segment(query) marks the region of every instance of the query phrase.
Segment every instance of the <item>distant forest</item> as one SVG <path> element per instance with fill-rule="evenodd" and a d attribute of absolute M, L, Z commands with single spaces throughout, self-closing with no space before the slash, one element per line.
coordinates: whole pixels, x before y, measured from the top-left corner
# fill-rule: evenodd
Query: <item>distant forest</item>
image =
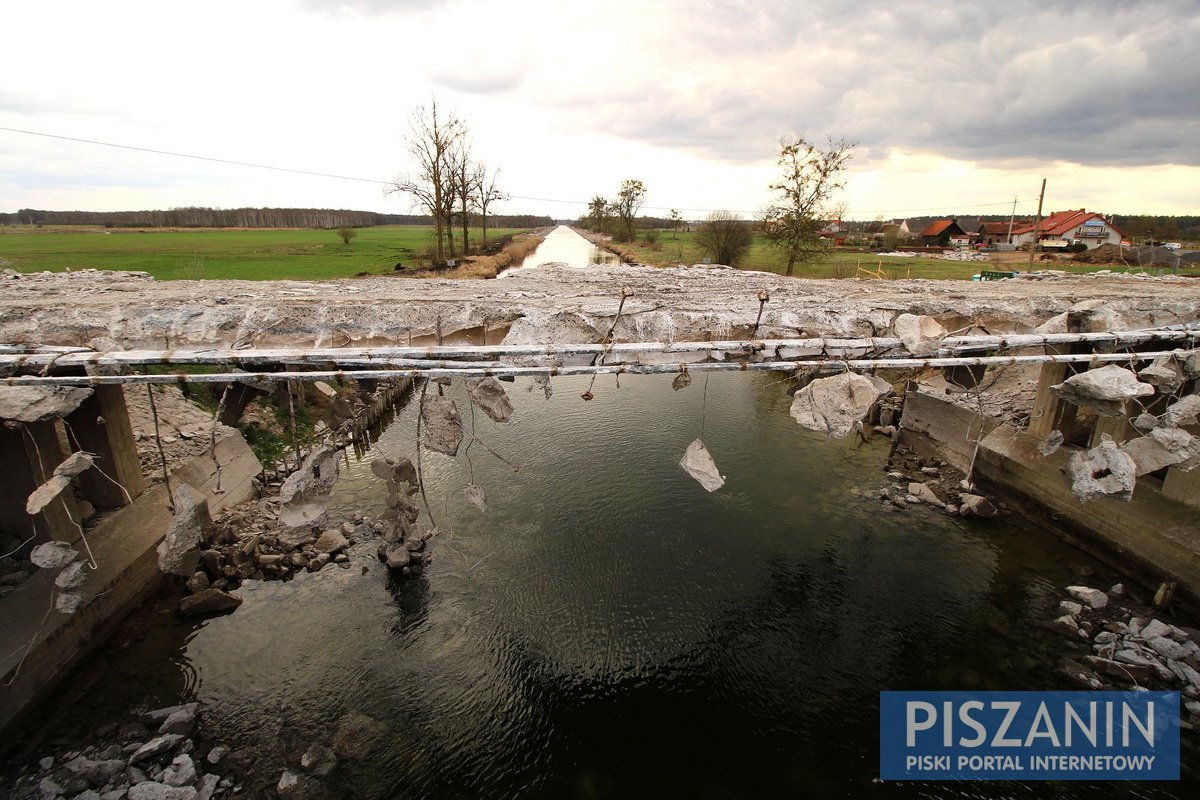
<path fill-rule="evenodd" d="M 21 209 L 15 213 L 0 213 L 0 225 L 82 225 L 115 228 L 312 228 L 369 227 L 383 225 L 433 225 L 433 219 L 430 215 L 389 214 L 361 211 L 322 209 L 253 208 L 219 209 L 200 207 L 190 207 L 165 210 L 104 212 Z M 525 215 L 488 215 L 488 227 L 531 228 L 553 225 L 552 219 L 547 216 Z"/>

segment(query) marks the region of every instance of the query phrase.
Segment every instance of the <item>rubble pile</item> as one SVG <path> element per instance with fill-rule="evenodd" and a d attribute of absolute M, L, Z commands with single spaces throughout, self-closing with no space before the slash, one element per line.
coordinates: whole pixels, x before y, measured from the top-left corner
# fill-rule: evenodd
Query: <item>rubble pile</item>
<path fill-rule="evenodd" d="M 222 777 L 217 770 L 224 771 L 230 747 L 203 740 L 198 734 L 199 704 L 189 703 L 149 711 L 124 724 L 114 722 L 100 727 L 83 748 L 46 756 L 21 768 L 10 787 L 0 787 L 13 800 L 210 800 L 241 794 L 243 787 L 229 775 Z"/>
<path fill-rule="evenodd" d="M 1064 659 L 1058 670 L 1072 683 L 1084 689 L 1180 691 L 1183 707 L 1181 725 L 1188 730 L 1200 730 L 1200 629 L 1165 622 L 1154 609 L 1134 600 L 1121 583 L 1105 592 L 1088 586 L 1068 586 L 1065 591 L 1071 597 L 1060 602 L 1058 609 L 1061 614 L 1050 625 L 1071 639 L 1073 652 Z"/>

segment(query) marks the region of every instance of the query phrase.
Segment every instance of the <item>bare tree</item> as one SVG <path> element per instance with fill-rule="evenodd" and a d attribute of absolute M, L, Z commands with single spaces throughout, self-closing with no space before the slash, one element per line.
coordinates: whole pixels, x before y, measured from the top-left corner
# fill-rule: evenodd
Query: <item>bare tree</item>
<path fill-rule="evenodd" d="M 673 239 L 677 238 L 677 231 L 682 218 L 681 213 L 676 209 L 670 209 L 670 219 L 672 227 Z"/>
<path fill-rule="evenodd" d="M 488 207 L 494 202 L 501 202 L 508 199 L 506 194 L 498 187 L 500 170 L 497 168 L 489 173 L 487 166 L 482 162 L 477 162 L 475 166 L 476 176 L 474 205 L 480 211 L 482 226 L 482 242 L 485 247 L 487 240 L 487 223 Z"/>
<path fill-rule="evenodd" d="M 638 179 L 625 179 L 621 183 L 616 199 L 613 204 L 614 214 L 623 221 L 623 241 L 632 241 L 634 237 L 634 219 L 644 202 L 646 191 L 644 184 Z"/>
<path fill-rule="evenodd" d="M 414 110 L 410 122 L 410 131 L 405 142 L 407 151 L 415 166 L 415 172 L 396 178 L 385 191 L 407 195 L 434 218 L 436 233 L 436 255 L 439 262 L 444 262 L 443 236 L 447 236 L 453 255 L 453 239 L 449 229 L 450 214 L 453 204 L 453 195 L 449 190 L 452 185 L 452 173 L 449 157 L 456 144 L 467 136 L 465 123 L 452 114 L 444 118 L 439 117 L 436 99 L 432 99 L 429 109 L 420 105 Z"/>
<path fill-rule="evenodd" d="M 710 214 L 697 230 L 696 241 L 704 253 L 716 263 L 731 266 L 737 266 L 753 244 L 753 233 L 751 223 L 727 211 L 718 211 Z"/>
<path fill-rule="evenodd" d="M 762 227 L 766 238 L 788 256 L 786 275 L 792 276 L 796 262 L 811 259 L 822 247 L 817 233 L 832 210 L 830 202 L 835 193 L 845 186 L 843 174 L 855 143 L 844 140 L 828 140 L 825 147 L 821 148 L 798 136 L 793 139 L 781 141 L 778 162 L 782 172 L 780 180 L 769 187 L 776 193 L 776 202 L 764 212 Z"/>
<path fill-rule="evenodd" d="M 591 221 L 591 226 L 593 230 L 599 233 L 606 233 L 606 226 L 610 205 L 606 198 L 600 195 L 595 195 L 588 204 L 588 216 Z"/>

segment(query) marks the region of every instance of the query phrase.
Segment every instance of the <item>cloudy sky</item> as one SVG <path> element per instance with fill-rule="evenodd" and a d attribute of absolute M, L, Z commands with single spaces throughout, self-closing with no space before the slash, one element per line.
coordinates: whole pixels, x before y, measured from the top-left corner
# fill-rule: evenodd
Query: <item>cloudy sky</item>
<path fill-rule="evenodd" d="M 681 208 L 692 219 L 718 208 L 753 214 L 768 201 L 779 137 L 846 138 L 858 143 L 843 198 L 850 217 L 864 219 L 938 213 L 1007 213 L 1017 196 L 1019 212 L 1033 214 L 1041 178 L 1048 178 L 1047 210 L 1085 207 L 1106 212 L 1200 214 L 1200 5 L 1194 0 L 1021 0 L 941 3 L 870 0 L 593 0 L 209 0 L 203 4 L 132 0 L 6 3 L 0 62 L 0 127 L 359 178 L 340 180 L 185 159 L 0 130 L 0 212 L 23 208 L 107 210 L 185 206 L 308 206 L 408 212 L 408 202 L 384 195 L 379 184 L 406 170 L 403 140 L 413 108 L 434 98 L 470 123 L 477 155 L 501 167 L 508 211 L 575 217 L 590 196 L 614 193 L 622 177 L 640 177 L 648 188 L 647 211 Z"/>

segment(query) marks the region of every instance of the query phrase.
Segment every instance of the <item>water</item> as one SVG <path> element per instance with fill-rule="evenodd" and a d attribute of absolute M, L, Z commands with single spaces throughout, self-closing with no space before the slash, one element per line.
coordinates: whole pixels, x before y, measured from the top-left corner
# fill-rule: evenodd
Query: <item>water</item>
<path fill-rule="evenodd" d="M 1107 587 L 1120 577 L 1019 518 L 966 521 L 923 507 L 890 514 L 870 495 L 883 484 L 887 447 L 880 441 L 862 447 L 801 430 L 787 415 L 789 398 L 773 374 L 727 374 L 695 379 L 691 387 L 674 393 L 668 377 L 597 378 L 591 403 L 579 399 L 589 379 L 556 379 L 551 400 L 519 383 L 508 385 L 516 410 L 508 426 L 471 413 L 461 387 L 449 390 L 480 441 L 522 468 L 516 474 L 477 443 L 456 459 L 425 453 L 429 498 L 443 536 L 433 541 L 434 562 L 420 579 L 393 580 L 373 557 L 373 542 L 357 546 L 351 570 L 332 568 L 285 583 L 245 584 L 238 612 L 193 626 L 166 614 L 104 665 L 89 666 L 88 702 L 95 708 L 150 707 L 196 698 L 205 703 L 204 729 L 255 760 L 251 788 L 269 797 L 286 761 L 314 741 L 330 741 L 343 714 L 362 713 L 382 724 L 374 751 L 359 760 L 344 760 L 320 791 L 328 797 L 856 797 L 869 792 L 905 796 L 1181 796 L 1187 787 L 1169 784 L 874 784 L 878 771 L 878 691 L 889 689 L 1067 689 L 1051 671 L 1063 643 L 1041 627 L 1083 566 L 1096 571 L 1088 582 Z M 384 496 L 366 458 L 346 465 L 335 496 L 335 514 L 381 512 Z M 676 465 L 688 443 L 701 434 L 729 482 L 709 495 Z M 378 453 L 413 455 L 415 416 L 406 408 L 379 440 Z M 489 512 L 481 515 L 459 493 L 471 479 L 488 490 Z"/>
<path fill-rule="evenodd" d="M 547 235 L 537 249 L 517 267 L 504 271 L 500 277 L 540 266 L 549 263 L 557 263 L 580 268 L 584 268 L 596 264 L 619 264 L 619 258 L 613 254 L 602 250 L 585 238 L 564 225 L 560 225 Z"/>

